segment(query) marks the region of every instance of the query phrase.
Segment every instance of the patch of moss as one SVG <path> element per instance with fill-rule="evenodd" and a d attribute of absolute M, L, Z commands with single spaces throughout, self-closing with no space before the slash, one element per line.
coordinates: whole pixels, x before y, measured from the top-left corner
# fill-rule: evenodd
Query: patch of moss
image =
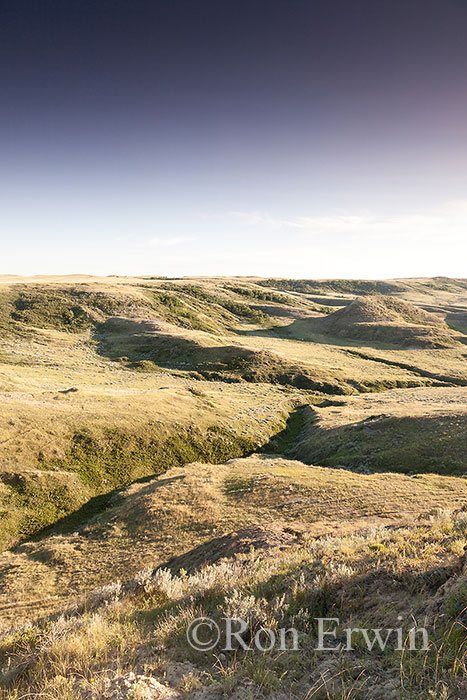
<path fill-rule="evenodd" d="M 240 457 L 252 451 L 257 446 L 252 440 L 220 427 L 212 426 L 205 431 L 189 426 L 180 428 L 172 432 L 136 436 L 114 429 L 108 429 L 99 437 L 86 430 L 75 432 L 65 457 L 42 463 L 42 468 L 58 468 L 78 474 L 84 483 L 98 493 L 126 485 L 142 477 L 160 474 L 173 467 L 196 461 L 218 463 L 234 457 Z"/>
<path fill-rule="evenodd" d="M 236 316 L 242 318 L 259 323 L 263 323 L 270 320 L 269 316 L 260 310 L 251 307 L 247 305 L 228 298 L 212 294 L 195 285 L 188 284 L 186 285 L 177 286 L 177 291 L 191 296 L 210 305 L 216 305 Z"/>
<path fill-rule="evenodd" d="M 136 305 L 134 298 L 115 296 L 102 292 L 95 292 L 77 287 L 63 288 L 49 288 L 29 287 L 19 289 L 12 299 L 10 316 L 12 321 L 34 327 L 58 329 L 63 331 L 78 332 L 90 327 L 105 317 L 128 312 Z"/>
<path fill-rule="evenodd" d="M 213 327 L 196 313 L 195 310 L 188 305 L 172 292 L 168 291 L 157 291 L 150 288 L 145 288 L 145 293 L 148 297 L 156 311 L 166 320 L 176 325 L 191 329 L 207 331 L 213 330 Z"/>
<path fill-rule="evenodd" d="M 284 429 L 275 435 L 263 446 L 261 451 L 265 453 L 285 454 L 297 441 L 305 428 L 305 421 L 306 413 L 309 409 L 308 403 L 295 409 L 289 416 L 286 422 Z"/>
<path fill-rule="evenodd" d="M 47 479 L 36 474 L 32 476 L 25 474 L 3 475 L 2 481 L 7 487 L 7 494 L 2 499 L 6 508 L 0 540 L 8 542 L 9 538 L 25 538 L 64 517 L 78 508 L 86 501 L 89 496 L 88 490 L 74 478 L 67 480 L 52 473 Z"/>
<path fill-rule="evenodd" d="M 294 305 L 294 301 L 288 297 L 278 294 L 271 290 L 266 291 L 261 289 L 257 289 L 253 287 L 245 287 L 234 285 L 225 285 L 224 288 L 237 294 L 251 298 L 255 300 L 273 302 L 279 304 L 292 306 Z"/>

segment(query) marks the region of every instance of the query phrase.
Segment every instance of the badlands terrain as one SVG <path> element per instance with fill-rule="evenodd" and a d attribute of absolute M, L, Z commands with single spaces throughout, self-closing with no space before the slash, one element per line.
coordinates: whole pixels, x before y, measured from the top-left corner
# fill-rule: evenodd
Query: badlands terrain
<path fill-rule="evenodd" d="M 190 700 L 236 698 L 367 700 L 459 700 L 467 698 L 467 360 L 467 280 L 442 278 L 376 281 L 228 278 L 0 277 L 0 697 L 68 700 L 186 698 Z M 240 617 L 248 621 L 247 638 L 259 627 L 296 627 L 300 636 L 300 651 L 194 651 L 185 638 L 190 621 L 200 617 Z M 352 651 L 322 652 L 315 651 L 315 617 L 338 618 L 348 626 L 362 628 L 427 627 L 429 647 L 422 651 L 369 649 L 358 643 Z"/>

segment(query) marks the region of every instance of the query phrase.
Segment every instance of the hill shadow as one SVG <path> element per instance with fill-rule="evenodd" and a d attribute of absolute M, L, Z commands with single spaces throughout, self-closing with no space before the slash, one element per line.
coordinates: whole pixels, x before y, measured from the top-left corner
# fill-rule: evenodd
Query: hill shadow
<path fill-rule="evenodd" d="M 123 499 L 121 493 L 126 487 L 120 487 L 104 494 L 98 495 L 92 498 L 75 511 L 61 518 L 55 522 L 20 540 L 15 546 L 15 548 L 20 546 L 28 542 L 36 542 L 52 535 L 70 535 L 117 503 L 119 499 Z M 150 482 L 157 479 L 157 487 L 183 479 L 183 475 L 166 478 L 161 478 L 156 474 L 151 474 L 135 480 L 131 484 L 142 484 Z"/>
<path fill-rule="evenodd" d="M 222 371 L 224 369 L 234 369 L 238 362 L 246 359 L 254 354 L 253 350 L 232 345 L 204 346 L 194 340 L 160 331 L 152 321 L 141 321 L 119 318 L 113 318 L 97 327 L 94 338 L 97 342 L 96 349 L 99 354 L 113 360 L 121 360 L 136 366 L 141 362 L 151 362 L 156 365 L 170 369 L 182 369 Z"/>

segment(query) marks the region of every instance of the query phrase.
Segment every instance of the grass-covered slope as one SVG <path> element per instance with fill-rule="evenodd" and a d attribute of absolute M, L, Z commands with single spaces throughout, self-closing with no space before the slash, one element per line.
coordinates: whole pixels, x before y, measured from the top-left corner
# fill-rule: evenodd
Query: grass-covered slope
<path fill-rule="evenodd" d="M 350 378 L 337 376 L 323 368 L 289 358 L 286 352 L 279 352 L 262 347 L 255 348 L 247 338 L 241 341 L 236 338 L 178 329 L 164 322 L 144 321 L 115 317 L 98 326 L 95 337 L 98 342 L 98 352 L 134 369 L 146 371 L 154 371 L 161 367 L 172 370 L 185 372 L 192 378 L 223 381 L 227 383 L 248 382 L 284 385 L 296 388 L 334 394 L 350 393 L 354 385 Z M 366 390 L 363 381 L 360 389 Z"/>
<path fill-rule="evenodd" d="M 192 553 L 179 560 L 188 567 L 177 572 L 149 567 L 131 579 L 102 587 L 70 607 L 64 614 L 6 634 L 0 644 L 1 683 L 5 700 L 22 697 L 114 700 L 118 698 L 188 698 L 194 700 L 219 700 L 226 697 L 244 698 L 357 700 L 463 698 L 467 680 L 465 619 L 467 573 L 463 553 L 467 525 L 465 513 L 436 513 L 404 527 L 380 528 L 311 540 L 304 537 L 301 544 L 294 544 L 286 530 L 276 527 L 247 528 L 229 539 L 230 548 L 223 547 L 224 559 L 205 563 L 202 568 L 190 568 Z M 245 651 L 236 640 L 232 651 L 196 651 L 188 644 L 186 632 L 191 622 L 204 615 L 222 626 L 222 617 L 237 617 L 247 621 L 242 643 L 249 647 L 261 626 L 274 630 L 296 628 L 299 642 L 297 650 Z M 387 630 L 401 629 L 402 649 L 397 650 L 397 635 L 383 651 L 369 651 L 360 632 L 353 633 L 351 650 L 317 652 L 317 616 L 339 620 L 334 647 L 345 642 L 344 627 Z M 411 627 L 425 627 L 429 641 L 426 649 L 409 650 Z"/>
<path fill-rule="evenodd" d="M 261 526 L 285 528 L 292 542 L 300 542 L 304 536 L 319 537 L 350 532 L 366 527 L 408 523 L 436 508 L 461 508 L 467 505 L 467 480 L 429 474 L 414 478 L 396 474 L 361 475 L 347 470 L 326 469 L 267 455 L 254 455 L 248 458 L 231 460 L 221 465 L 196 463 L 174 468 L 159 477 L 134 483 L 122 491 L 117 491 L 94 513 L 84 508 L 80 514 L 66 518 L 37 538 L 0 555 L 0 566 L 4 571 L 4 588 L 0 595 L 0 605 L 5 620 L 18 620 L 21 615 L 53 608 L 59 610 L 76 591 L 84 591 L 107 582 L 111 570 L 113 579 L 127 577 L 141 568 L 169 560 L 201 545 L 206 547 L 191 561 L 191 566 L 212 560 L 222 548 L 219 539 L 239 529 Z"/>
<path fill-rule="evenodd" d="M 465 447 L 467 443 L 467 392 L 464 387 L 407 390 L 403 393 L 392 391 L 376 396 L 343 398 L 337 405 L 310 408 L 307 413 L 304 428 L 290 452 L 295 457 L 308 463 L 355 469 L 365 472 L 382 471 L 410 473 L 467 474 L 467 463 Z"/>

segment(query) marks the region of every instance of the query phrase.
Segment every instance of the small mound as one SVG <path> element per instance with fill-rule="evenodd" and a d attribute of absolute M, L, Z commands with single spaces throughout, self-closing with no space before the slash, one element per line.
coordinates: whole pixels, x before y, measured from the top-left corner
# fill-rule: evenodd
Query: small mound
<path fill-rule="evenodd" d="M 322 320 L 324 325 L 337 328 L 345 328 L 351 324 L 380 322 L 393 323 L 406 323 L 418 325 L 434 325 L 440 326 L 445 325 L 434 315 L 428 313 L 408 302 L 396 298 L 379 295 L 365 297 L 356 297 L 351 303 Z"/>
<path fill-rule="evenodd" d="M 345 307 L 323 318 L 313 319 L 311 323 L 317 332 L 328 334 L 332 336 L 387 343 L 409 347 L 444 347 L 452 345 L 455 341 L 455 337 L 451 334 L 446 324 L 435 315 L 418 308 L 412 304 L 396 298 L 376 295 L 365 297 L 358 297 Z"/>
<path fill-rule="evenodd" d="M 259 525 L 243 528 L 220 537 L 215 538 L 204 543 L 184 554 L 172 558 L 160 568 L 168 568 L 174 573 L 178 573 L 182 568 L 189 573 L 207 564 L 213 564 L 222 559 L 226 559 L 240 555 L 247 555 L 253 551 L 266 551 L 274 549 L 282 549 L 298 543 L 302 534 L 299 529 L 295 530 L 289 527 L 283 527 L 278 524 L 270 524 L 266 526 Z"/>

